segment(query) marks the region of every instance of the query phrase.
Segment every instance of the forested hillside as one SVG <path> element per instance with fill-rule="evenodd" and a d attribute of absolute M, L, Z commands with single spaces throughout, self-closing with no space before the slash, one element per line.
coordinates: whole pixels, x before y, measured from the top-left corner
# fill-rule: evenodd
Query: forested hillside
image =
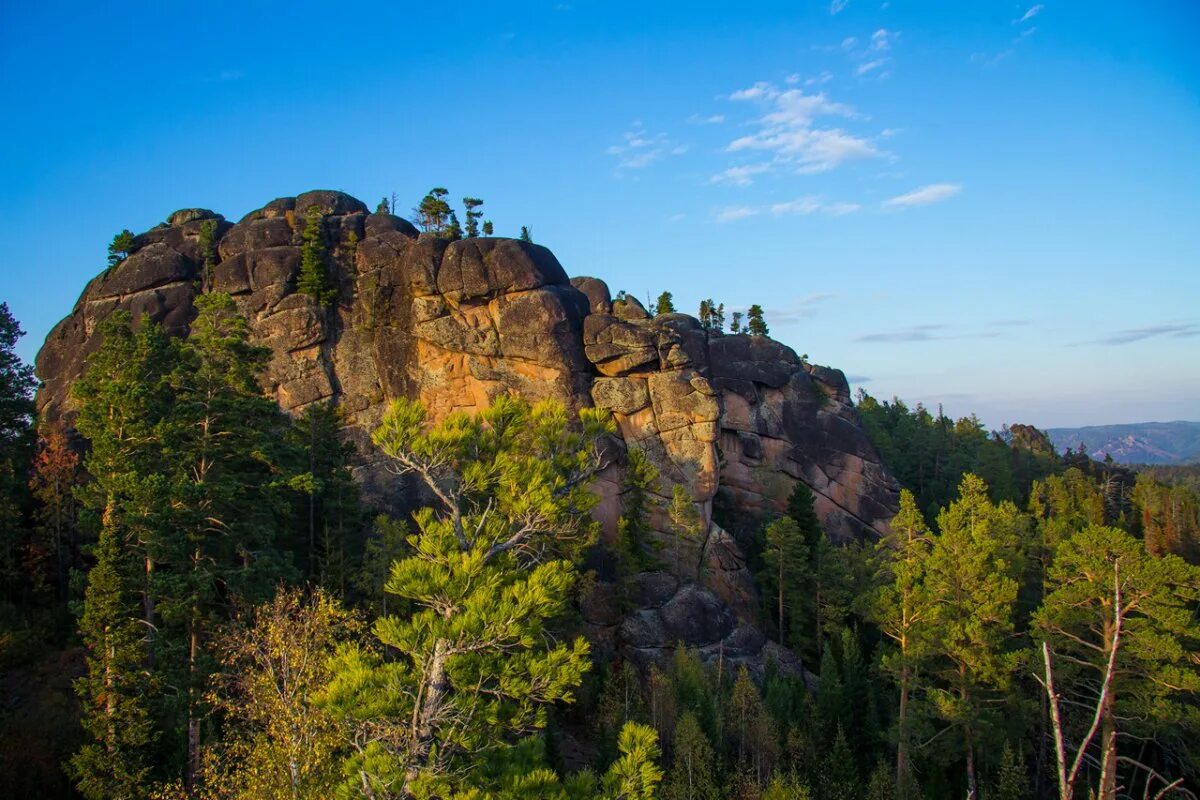
<path fill-rule="evenodd" d="M 96 324 L 78 380 L 56 383 L 56 415 L 36 418 L 33 373 L 13 354 L 20 327 L 0 305 L 0 514 L 3 524 L 0 624 L 0 793 L 10 797 L 161 798 L 471 798 L 752 799 L 1154 797 L 1200 785 L 1200 506 L 1194 484 L 1063 452 L 1028 425 L 990 434 L 974 417 L 956 419 L 861 394 L 852 408 L 837 376 L 771 341 L 759 314 L 752 335 L 727 334 L 708 301 L 704 327 L 660 304 L 652 318 L 631 299 L 580 294 L 595 310 L 572 318 L 587 334 L 594 377 L 590 404 L 499 391 L 466 409 L 431 408 L 437 390 L 391 395 L 369 422 L 332 397 L 281 410 L 287 378 L 246 304 L 208 280 L 244 254 L 212 218 L 190 217 L 188 238 L 168 225 L 157 234 L 209 267 L 185 287 L 192 314 L 183 330 L 117 309 Z M 333 305 L 365 252 L 343 253 L 355 219 L 322 228 L 320 211 L 287 222 L 298 262 L 283 311 L 299 309 L 335 331 Z M 467 316 L 470 290 L 498 299 L 496 261 L 475 290 L 461 276 L 469 237 L 432 204 L 421 235 L 388 238 L 397 246 L 459 253 L 457 280 L 413 303 Z M 136 241 L 118 236 L 102 284 L 122 279 Z M 371 453 L 370 490 L 394 503 L 369 504 L 356 477 Z M 880 525 L 871 516 L 889 502 L 892 474 L 903 490 Z M 536 297 L 575 303 L 575 293 L 555 287 Z M 366 425 L 369 451 L 346 440 Z M 710 464 L 712 481 L 680 464 Z"/>

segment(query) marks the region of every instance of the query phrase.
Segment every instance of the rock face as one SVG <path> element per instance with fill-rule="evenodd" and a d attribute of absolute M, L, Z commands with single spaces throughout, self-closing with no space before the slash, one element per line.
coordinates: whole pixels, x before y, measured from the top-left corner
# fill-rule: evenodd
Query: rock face
<path fill-rule="evenodd" d="M 803 481 L 815 492 L 817 514 L 832 537 L 843 540 L 873 537 L 883 530 L 897 506 L 897 484 L 879 460 L 860 427 L 841 371 L 804 363 L 790 348 L 766 338 L 709 333 L 690 315 L 651 315 L 632 297 L 614 296 L 598 278 L 569 278 L 551 251 L 538 245 L 497 237 L 452 241 L 419 232 L 398 216 L 370 214 L 361 202 L 340 192 L 316 191 L 273 201 L 234 224 L 205 209 L 184 209 L 169 216 L 168 222 L 138 236 L 128 259 L 89 282 L 71 314 L 50 333 L 37 359 L 38 405 L 44 419 L 73 418 L 70 388 L 99 344 L 95 325 L 118 308 L 149 318 L 182 336 L 194 315 L 193 298 L 206 288 L 231 294 L 250 323 L 254 339 L 273 353 L 263 387 L 289 413 L 320 401 L 337 401 L 347 413 L 345 435 L 359 447 L 359 477 L 369 501 L 395 506 L 397 489 L 372 451 L 368 437 L 392 397 L 418 397 L 436 420 L 455 410 L 476 411 L 501 393 L 514 392 L 528 399 L 556 398 L 574 409 L 594 405 L 612 411 L 624 447 L 643 451 L 663 477 L 651 515 L 663 568 L 636 576 L 632 611 L 622 611 L 604 572 L 581 611 L 601 652 L 613 647 L 644 663 L 681 642 L 710 655 L 760 666 L 767 654 L 783 665 L 795 662 L 758 632 L 759 606 L 745 555 L 754 523 L 782 510 L 794 482 Z M 294 291 L 304 217 L 311 206 L 320 208 L 339 299 L 329 309 Z M 677 544 L 666 509 L 674 483 L 685 485 L 702 518 L 702 535 Z M 622 463 L 613 463 L 594 485 L 602 500 L 596 512 L 606 536 L 613 541 L 621 508 Z M 206 276 L 199 229 L 211 220 L 216 222 L 217 262 Z M 714 502 L 729 521 L 728 532 L 713 520 Z"/>

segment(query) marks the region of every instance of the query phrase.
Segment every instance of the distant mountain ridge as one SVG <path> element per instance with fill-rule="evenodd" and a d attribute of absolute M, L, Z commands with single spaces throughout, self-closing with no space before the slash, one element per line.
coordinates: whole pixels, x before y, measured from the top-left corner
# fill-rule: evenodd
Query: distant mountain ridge
<path fill-rule="evenodd" d="M 1184 464 L 1200 462 L 1200 421 L 1174 421 L 1094 426 L 1075 428 L 1051 428 L 1046 431 L 1059 453 L 1069 447 L 1075 450 L 1082 443 L 1093 457 L 1100 458 L 1106 453 L 1119 463 L 1166 464 Z"/>

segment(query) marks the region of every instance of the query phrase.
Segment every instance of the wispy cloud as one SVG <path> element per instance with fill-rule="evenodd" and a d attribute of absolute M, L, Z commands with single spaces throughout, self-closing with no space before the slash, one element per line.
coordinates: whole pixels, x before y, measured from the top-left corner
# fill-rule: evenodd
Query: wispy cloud
<path fill-rule="evenodd" d="M 827 70 L 823 70 L 822 72 L 815 76 L 809 78 L 804 81 L 804 86 L 815 86 L 827 83 L 833 79 L 833 74 Z"/>
<path fill-rule="evenodd" d="M 1044 8 L 1044 4 L 1035 4 L 1028 9 L 1019 19 L 1014 20 L 1014 24 L 1021 24 L 1030 20 L 1039 14 Z"/>
<path fill-rule="evenodd" d="M 889 331 L 870 333 L 857 336 L 852 340 L 861 343 L 897 343 L 939 341 L 943 340 L 997 338 L 1001 335 L 997 330 L 974 331 L 956 331 L 943 324 L 921 324 Z"/>
<path fill-rule="evenodd" d="M 866 74 L 883 66 L 887 63 L 887 59 L 880 58 L 882 59 L 875 59 L 859 64 L 855 71 L 856 75 L 861 76 Z"/>
<path fill-rule="evenodd" d="M 898 32 L 880 28 L 873 33 L 871 38 L 870 49 L 874 51 L 884 51 L 889 50 L 893 41 L 900 36 Z"/>
<path fill-rule="evenodd" d="M 763 313 L 771 324 L 784 325 L 815 317 L 819 310 L 819 306 L 829 299 L 835 297 L 835 293 L 821 292 L 808 295 L 797 300 L 788 305 L 780 307 L 774 307 L 768 306 Z"/>
<path fill-rule="evenodd" d="M 1170 338 L 1179 339 L 1200 336 L 1200 324 L 1194 323 L 1171 323 L 1120 330 L 1088 342 L 1092 344 L 1113 345 L 1119 345 L 1128 344 L 1153 338 Z"/>
<path fill-rule="evenodd" d="M 725 223 L 753 216 L 759 213 L 758 209 L 747 206 L 732 206 L 719 210 L 714 218 L 717 223 Z"/>
<path fill-rule="evenodd" d="M 831 0 L 829 11 L 830 15 L 836 15 L 845 9 L 849 4 L 850 0 Z"/>
<path fill-rule="evenodd" d="M 725 116 L 721 114 L 706 115 L 692 114 L 687 120 L 690 124 L 707 125 L 719 124 L 725 122 Z"/>
<path fill-rule="evenodd" d="M 883 202 L 883 206 L 889 208 L 906 208 L 927 205 L 943 201 L 957 195 L 961 190 L 961 185 L 949 183 L 938 183 L 920 187 L 912 191 L 889 199 Z"/>
<path fill-rule="evenodd" d="M 742 186 L 747 186 L 753 184 L 753 177 L 770 171 L 772 165 L 763 163 L 741 165 L 728 168 L 712 176 L 709 182 L 716 183 L 721 183 Z"/>
<path fill-rule="evenodd" d="M 867 139 L 838 128 L 816 127 L 816 121 L 823 117 L 860 118 L 858 114 L 849 106 L 831 100 L 823 93 L 810 94 L 799 88 L 781 90 L 766 82 L 759 82 L 750 87 L 736 91 L 730 95 L 730 100 L 755 103 L 764 106 L 765 112 L 752 123 L 758 128 L 754 133 L 734 139 L 725 149 L 729 152 L 765 152 L 772 156 L 771 167 L 789 170 L 799 174 L 812 174 L 831 170 L 849 161 L 878 157 L 884 155 Z"/>
<path fill-rule="evenodd" d="M 647 167 L 667 156 L 679 155 L 687 151 L 687 146 L 675 143 L 665 133 L 649 134 L 640 123 L 635 122 L 631 129 L 624 134 L 622 143 L 608 147 L 605 153 L 616 158 L 620 169 L 639 169 Z"/>
<path fill-rule="evenodd" d="M 861 206 L 856 203 L 840 201 L 827 201 L 816 195 L 809 195 L 792 200 L 760 206 L 743 205 L 726 207 L 716 213 L 715 221 L 723 223 L 758 215 L 769 214 L 776 217 L 785 216 L 804 216 L 819 213 L 831 216 L 842 216 L 859 210 Z"/>

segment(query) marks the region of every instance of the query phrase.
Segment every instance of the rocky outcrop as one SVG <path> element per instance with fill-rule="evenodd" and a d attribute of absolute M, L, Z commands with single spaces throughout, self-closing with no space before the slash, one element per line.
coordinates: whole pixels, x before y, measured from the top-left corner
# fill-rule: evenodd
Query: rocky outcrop
<path fill-rule="evenodd" d="M 612 295 L 601 279 L 569 278 L 551 251 L 538 245 L 504 238 L 445 239 L 419 232 L 402 218 L 369 213 L 363 203 L 340 192 L 318 191 L 273 201 L 234 224 L 207 210 L 187 209 L 171 214 L 167 222 L 137 237 L 128 259 L 89 282 L 71 314 L 52 330 L 37 360 L 42 417 L 72 419 L 71 386 L 98 345 L 96 323 L 120 308 L 184 334 L 194 314 L 193 298 L 204 289 L 230 293 L 250 323 L 254 340 L 272 352 L 263 387 L 289 413 L 316 402 L 335 401 L 345 410 L 346 434 L 359 448 L 358 476 L 369 499 L 383 506 L 395 502 L 396 490 L 370 447 L 369 434 L 394 396 L 418 397 L 436 420 L 455 410 L 479 410 L 500 393 L 514 392 L 531 400 L 557 398 L 573 409 L 593 405 L 612 411 L 624 448 L 641 450 L 663 477 L 650 517 L 663 568 L 636 576 L 634 593 L 622 608 L 604 574 L 581 610 L 597 641 L 645 662 L 681 642 L 710 655 L 761 665 L 764 655 L 789 663 L 756 629 L 759 605 L 746 563 L 748 524 L 720 526 L 714 519 L 714 503 L 737 520 L 758 520 L 780 512 L 796 480 L 812 487 L 818 513 L 830 535 L 845 541 L 878 535 L 896 508 L 897 485 L 876 456 L 859 425 L 842 372 L 805 363 L 790 348 L 769 339 L 709 332 L 687 314 L 650 315 L 632 296 Z M 304 218 L 312 205 L 322 212 L 329 261 L 338 289 L 337 303 L 325 309 L 295 290 Z M 619 458 L 595 483 L 601 501 L 597 513 L 607 538 L 614 539 L 621 506 L 623 463 Z M 672 484 L 684 485 L 700 512 L 701 533 L 680 543 L 666 512 Z M 215 221 L 217 261 L 206 275 L 199 230 Z"/>

